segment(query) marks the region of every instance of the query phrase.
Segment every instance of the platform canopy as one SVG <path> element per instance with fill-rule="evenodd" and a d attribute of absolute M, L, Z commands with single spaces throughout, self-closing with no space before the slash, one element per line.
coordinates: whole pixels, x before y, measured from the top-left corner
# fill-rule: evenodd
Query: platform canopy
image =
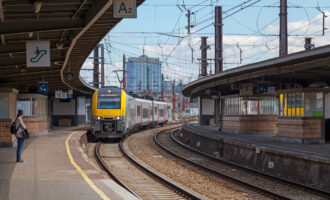
<path fill-rule="evenodd" d="M 298 84 L 304 87 L 308 87 L 313 84 L 317 84 L 323 82 L 330 86 L 330 45 L 320 47 L 295 53 L 283 57 L 279 57 L 247 65 L 242 66 L 213 75 L 202 78 L 194 81 L 185 86 L 182 91 L 183 95 L 195 97 L 205 94 L 205 89 L 216 88 L 220 90 L 223 95 L 232 94 L 238 90 L 235 84 L 242 83 L 251 83 L 270 82 L 279 86 L 286 84 Z"/>
<path fill-rule="evenodd" d="M 101 40 L 121 19 L 113 18 L 112 5 L 112 0 L 23 0 L 0 0 L 0 87 L 12 87 L 24 92 L 36 91 L 37 83 L 41 81 L 48 81 L 50 92 L 59 89 L 66 90 L 70 88 L 83 93 L 90 93 L 94 90 L 81 80 L 79 74 L 81 68 L 84 62 L 94 48 Z M 44 41 L 49 41 L 50 47 L 50 67 L 27 67 L 26 50 L 26 41 Z M 74 74 L 72 80 L 67 79 L 67 72 Z M 144 0 L 137 0 L 137 6 L 141 4 Z"/>

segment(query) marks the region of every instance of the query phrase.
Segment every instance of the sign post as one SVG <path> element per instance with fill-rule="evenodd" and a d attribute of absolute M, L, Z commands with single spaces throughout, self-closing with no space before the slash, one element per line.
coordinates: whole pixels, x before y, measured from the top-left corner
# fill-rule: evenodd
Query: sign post
<path fill-rule="evenodd" d="M 41 41 L 37 40 L 35 41 L 26 41 L 26 61 L 27 67 L 49 67 L 51 66 L 50 59 L 50 41 Z"/>
<path fill-rule="evenodd" d="M 135 18 L 137 17 L 136 0 L 114 0 L 113 8 L 114 18 Z"/>

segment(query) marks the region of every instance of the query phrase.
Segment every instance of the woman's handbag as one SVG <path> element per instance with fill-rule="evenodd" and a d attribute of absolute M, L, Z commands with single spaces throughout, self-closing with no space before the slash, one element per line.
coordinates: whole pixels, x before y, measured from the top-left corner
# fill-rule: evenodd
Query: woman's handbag
<path fill-rule="evenodd" d="M 29 132 L 26 130 L 28 129 L 24 129 L 22 132 L 23 138 L 25 139 L 29 139 L 30 137 Z"/>

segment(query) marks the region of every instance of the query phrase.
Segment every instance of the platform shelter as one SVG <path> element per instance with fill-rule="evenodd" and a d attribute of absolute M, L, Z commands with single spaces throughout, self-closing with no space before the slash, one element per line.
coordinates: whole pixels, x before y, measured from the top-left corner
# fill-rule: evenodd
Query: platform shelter
<path fill-rule="evenodd" d="M 199 103 L 199 125 L 209 125 L 219 127 L 219 130 L 230 133 L 271 135 L 281 141 L 297 143 L 323 143 L 330 138 L 330 96 L 329 92 L 330 82 L 330 45 L 303 51 L 284 56 L 242 66 L 216 74 L 205 77 L 192 82 L 185 86 L 182 91 L 183 95 L 191 97 L 197 98 Z"/>

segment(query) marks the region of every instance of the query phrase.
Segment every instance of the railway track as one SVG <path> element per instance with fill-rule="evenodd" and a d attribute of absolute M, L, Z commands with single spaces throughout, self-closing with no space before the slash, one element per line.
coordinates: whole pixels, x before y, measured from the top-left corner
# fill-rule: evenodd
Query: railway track
<path fill-rule="evenodd" d="M 202 170 L 205 170 L 213 174 L 221 177 L 227 180 L 234 182 L 239 185 L 262 194 L 273 199 L 291 199 L 289 200 L 298 199 L 329 199 L 329 197 L 324 194 L 314 192 L 309 189 L 296 186 L 268 176 L 251 171 L 247 169 L 242 169 L 225 162 L 208 157 L 200 153 L 188 148 L 183 144 L 176 140 L 174 135 L 175 131 L 164 130 L 155 134 L 154 139 L 155 143 L 169 153 L 192 164 Z"/>
<path fill-rule="evenodd" d="M 142 163 L 137 159 L 134 156 L 128 149 L 124 148 L 123 143 L 125 139 L 122 139 L 119 144 L 102 144 L 100 141 L 97 145 L 95 150 L 96 156 L 100 164 L 113 179 L 119 184 L 129 191 L 139 199 L 187 199 L 198 200 L 202 198 L 192 193 L 186 189 L 163 176 Z"/>

